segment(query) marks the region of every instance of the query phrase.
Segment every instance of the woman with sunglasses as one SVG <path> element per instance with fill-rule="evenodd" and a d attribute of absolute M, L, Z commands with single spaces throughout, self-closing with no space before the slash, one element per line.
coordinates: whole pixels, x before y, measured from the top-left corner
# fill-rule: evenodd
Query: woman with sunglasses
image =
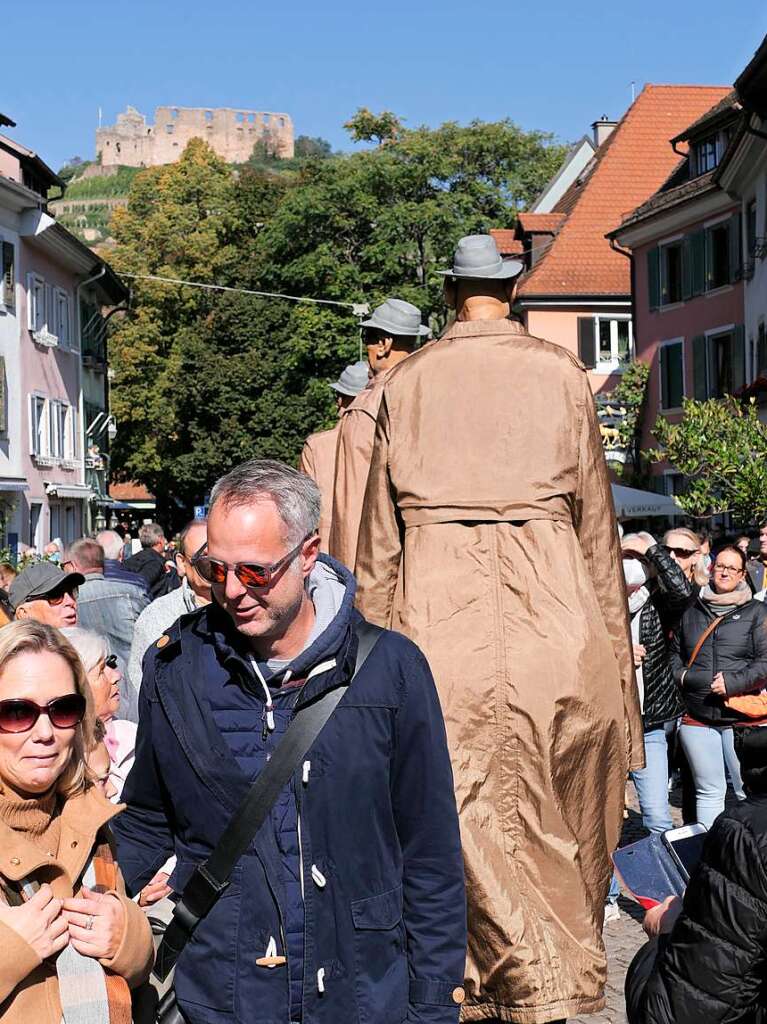
<path fill-rule="evenodd" d="M 734 751 L 733 726 L 749 724 L 753 721 L 725 704 L 729 697 L 762 689 L 767 679 L 767 607 L 754 600 L 746 579 L 746 557 L 739 548 L 730 545 L 720 548 L 713 564 L 711 580 L 684 614 L 670 645 L 673 675 L 682 688 L 686 709 L 680 732 L 680 739 L 692 772 L 696 794 L 697 820 L 709 827 L 724 808 L 726 789 L 725 762 L 739 799 L 745 798 Z"/>
<path fill-rule="evenodd" d="M 89 688 L 80 659 L 61 633 L 47 625 L 29 621 L 12 623 L 0 632 L 0 921 L 0 1017 L 5 1024 L 49 1024 L 85 1020 L 92 1024 L 131 1019 L 131 988 L 147 980 L 153 957 L 151 930 L 141 910 L 126 897 L 121 873 L 114 859 L 108 823 L 119 812 L 93 784 L 84 756 L 91 744 L 93 727 Z"/>
<path fill-rule="evenodd" d="M 105 744 L 109 753 L 111 765 L 109 776 L 114 792 L 113 801 L 119 803 L 123 786 L 135 758 L 136 724 L 119 717 L 121 676 L 116 655 L 111 653 L 107 639 L 93 631 L 77 627 L 71 627 L 61 631 L 77 652 L 84 666 L 93 697 L 95 717 L 102 721 L 105 731 Z"/>

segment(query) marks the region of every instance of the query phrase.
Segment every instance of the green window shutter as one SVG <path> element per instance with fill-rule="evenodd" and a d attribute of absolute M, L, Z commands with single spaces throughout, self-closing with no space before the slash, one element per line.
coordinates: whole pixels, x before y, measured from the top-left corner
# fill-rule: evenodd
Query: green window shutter
<path fill-rule="evenodd" d="M 729 225 L 728 239 L 729 243 L 729 277 L 730 283 L 734 283 L 740 279 L 742 272 L 742 259 L 741 216 L 739 212 L 732 215 Z"/>
<path fill-rule="evenodd" d="M 682 259 L 682 297 L 683 301 L 689 300 L 692 296 L 692 242 L 693 236 L 687 235 L 683 240 L 681 257 Z"/>
<path fill-rule="evenodd" d="M 692 338 L 693 354 L 693 395 L 696 400 L 704 400 L 708 398 L 707 366 L 707 339 L 703 334 Z"/>
<path fill-rule="evenodd" d="M 701 230 L 688 235 L 689 244 L 690 268 L 690 291 L 691 297 L 701 295 L 705 289 L 705 232 Z"/>
<path fill-rule="evenodd" d="M 586 367 L 590 369 L 594 368 L 596 364 L 596 345 L 595 322 L 594 317 L 578 317 L 578 345 L 579 357 Z"/>
<path fill-rule="evenodd" d="M 731 346 L 731 371 L 733 392 L 736 393 L 745 386 L 745 329 L 744 325 L 737 325 L 733 331 Z"/>
<path fill-rule="evenodd" d="M 660 373 L 661 395 L 661 408 L 665 409 L 669 408 L 669 385 L 668 358 L 669 346 L 664 346 L 660 348 L 660 357 L 659 361 Z"/>
<path fill-rule="evenodd" d="M 648 251 L 647 256 L 648 289 L 649 307 L 650 311 L 655 310 L 660 306 L 660 251 L 657 247 Z"/>
<path fill-rule="evenodd" d="M 759 323 L 757 341 L 757 362 L 756 375 L 761 376 L 767 374 L 767 335 L 765 331 L 765 323 Z"/>

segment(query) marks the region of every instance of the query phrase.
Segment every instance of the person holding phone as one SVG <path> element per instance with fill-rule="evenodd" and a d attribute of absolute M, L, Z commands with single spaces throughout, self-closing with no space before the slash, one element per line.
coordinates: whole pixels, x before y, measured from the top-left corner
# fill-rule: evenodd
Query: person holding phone
<path fill-rule="evenodd" d="M 745 726 L 735 730 L 735 744 L 748 799 L 720 815 L 706 837 L 700 862 L 693 870 L 683 900 L 672 896 L 646 914 L 644 928 L 651 940 L 636 955 L 627 974 L 625 990 L 629 1024 L 720 1024 L 737 1021 L 741 1024 L 762 1024 L 767 1018 L 767 996 L 763 981 L 767 964 L 767 728 Z"/>
<path fill-rule="evenodd" d="M 739 800 L 744 798 L 733 748 L 733 726 L 750 720 L 726 704 L 727 698 L 760 689 L 767 678 L 767 607 L 754 599 L 746 580 L 746 560 L 742 550 L 733 546 L 725 546 L 718 551 L 713 566 L 711 582 L 702 589 L 696 600 L 685 612 L 671 642 L 671 658 L 674 677 L 682 689 L 686 706 L 680 733 L 681 742 L 692 771 L 695 787 L 698 820 L 709 828 L 724 806 L 726 791 L 725 759 Z"/>

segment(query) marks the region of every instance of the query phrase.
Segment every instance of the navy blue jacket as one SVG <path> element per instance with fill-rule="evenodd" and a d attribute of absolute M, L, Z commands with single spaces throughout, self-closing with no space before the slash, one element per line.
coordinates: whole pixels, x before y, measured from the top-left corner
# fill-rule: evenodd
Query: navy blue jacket
<path fill-rule="evenodd" d="M 302 1024 L 455 1024 L 458 1019 L 466 946 L 465 895 L 458 826 L 443 719 L 431 673 L 421 652 L 403 636 L 386 631 L 305 759 L 311 768 L 298 767 L 290 791 L 300 816 L 304 914 Z M 171 883 L 179 892 L 195 866 L 208 856 L 247 788 L 249 781 L 221 730 L 226 726 L 207 695 L 234 683 L 254 701 L 260 700 L 246 652 L 223 611 L 213 604 L 180 619 L 145 657 L 136 760 L 122 796 L 129 806 L 115 823 L 120 865 L 130 891 L 137 892 L 175 851 L 179 864 Z M 291 1018 L 291 945 L 286 934 L 288 865 L 280 822 L 272 815 L 236 868 L 230 886 L 198 928 L 178 963 L 174 982 L 180 1006 L 192 1024 L 288 1024 Z M 353 578 L 341 565 L 321 556 L 347 588 L 347 596 L 330 629 L 296 661 L 295 677 L 324 651 L 298 698 L 298 708 L 351 677 L 355 658 Z M 271 947 L 288 962 L 272 968 L 255 964 Z M 254 716 L 253 730 L 262 735 L 261 702 Z M 327 659 L 329 633 L 335 637 L 333 658 Z"/>

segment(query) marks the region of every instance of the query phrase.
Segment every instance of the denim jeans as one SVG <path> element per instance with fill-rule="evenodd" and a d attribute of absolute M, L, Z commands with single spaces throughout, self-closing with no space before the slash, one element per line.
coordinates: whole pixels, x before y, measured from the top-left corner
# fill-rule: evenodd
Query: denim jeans
<path fill-rule="evenodd" d="M 741 800 L 745 798 L 738 762 L 735 754 L 732 728 L 717 729 L 705 726 L 682 725 L 680 734 L 681 742 L 690 765 L 695 785 L 698 820 L 708 828 L 724 808 L 727 785 L 725 771 L 726 766 L 737 797 Z"/>
<path fill-rule="evenodd" d="M 631 778 L 634 784 L 641 809 L 644 827 L 651 833 L 659 833 L 673 828 L 668 799 L 668 748 L 669 740 L 673 739 L 677 726 L 677 721 L 670 721 L 644 732 L 644 743 L 646 767 L 631 773 Z"/>

